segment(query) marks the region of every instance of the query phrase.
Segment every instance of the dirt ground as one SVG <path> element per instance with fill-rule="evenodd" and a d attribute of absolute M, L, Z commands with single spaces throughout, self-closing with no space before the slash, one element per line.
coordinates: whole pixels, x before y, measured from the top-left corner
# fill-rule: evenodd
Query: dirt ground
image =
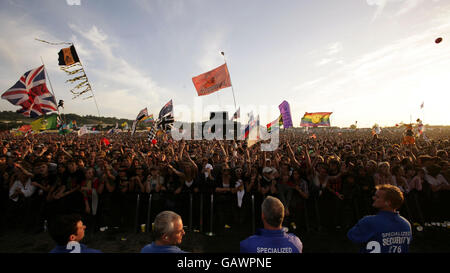
<path fill-rule="evenodd" d="M 102 232 L 88 232 L 83 242 L 89 246 L 87 247 L 98 249 L 106 253 L 139 253 L 142 248 L 147 244 L 151 243 L 152 239 L 151 233 L 141 233 L 125 232 L 113 229 Z M 197 253 L 239 253 L 239 242 L 244 239 L 249 235 L 230 229 L 220 235 L 208 236 L 202 233 L 186 230 L 186 234 L 180 247 L 185 251 Z M 346 230 L 333 232 L 301 231 L 294 232 L 301 240 L 304 246 L 303 253 L 358 253 L 359 247 L 353 244 L 346 238 Z M 31 234 L 18 231 L 10 231 L 0 234 L 0 253 L 47 253 L 54 247 L 54 243 L 47 232 L 43 232 L 36 234 Z M 421 232 L 415 232 L 413 235 L 413 240 L 410 247 L 410 253 L 450 253 L 450 229 L 446 228 L 428 228 Z"/>

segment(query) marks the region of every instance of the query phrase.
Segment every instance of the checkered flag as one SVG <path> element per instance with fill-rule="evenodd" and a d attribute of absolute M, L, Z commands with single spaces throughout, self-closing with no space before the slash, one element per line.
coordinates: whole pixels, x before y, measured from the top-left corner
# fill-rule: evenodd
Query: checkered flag
<path fill-rule="evenodd" d="M 157 130 L 155 125 L 153 125 L 150 130 L 148 134 L 148 141 L 152 141 L 155 137 Z"/>

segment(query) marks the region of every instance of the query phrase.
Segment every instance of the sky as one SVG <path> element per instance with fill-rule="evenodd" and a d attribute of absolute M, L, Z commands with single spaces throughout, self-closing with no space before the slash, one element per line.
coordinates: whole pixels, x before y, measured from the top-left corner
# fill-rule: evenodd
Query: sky
<path fill-rule="evenodd" d="M 88 115 L 135 119 L 140 110 L 147 107 L 148 112 L 157 116 L 162 106 L 172 98 L 176 121 L 206 121 L 210 111 L 228 111 L 231 117 L 237 107 L 241 109 L 241 121 L 246 122 L 248 112 L 259 113 L 262 125 L 275 120 L 279 114 L 278 105 L 285 100 L 289 102 L 294 126 L 298 127 L 305 112 L 333 112 L 330 118 L 332 126 L 347 127 L 356 122 L 358 127 L 371 127 L 376 123 L 383 127 L 421 118 L 425 124 L 450 125 L 449 89 L 450 79 L 450 0 L 279 0 L 132 0 L 128 1 L 110 0 L 2 0 L 0 4 L 0 93 L 6 91 L 27 71 L 42 65 L 41 56 L 45 65 L 56 99 L 65 101 L 63 112 Z M 58 52 L 64 45 L 50 45 L 36 41 L 36 38 L 52 42 L 70 42 L 74 44 L 93 89 L 99 112 L 93 99 L 73 99 L 69 90 L 74 86 L 66 82 L 70 77 L 58 68 Z M 226 60 L 233 86 L 208 95 L 199 97 L 192 82 L 193 77 L 222 65 Z M 0 103 L 0 110 L 16 111 L 18 107 L 2 99 Z M 434 43 L 437 37 L 444 38 L 440 44 Z"/>

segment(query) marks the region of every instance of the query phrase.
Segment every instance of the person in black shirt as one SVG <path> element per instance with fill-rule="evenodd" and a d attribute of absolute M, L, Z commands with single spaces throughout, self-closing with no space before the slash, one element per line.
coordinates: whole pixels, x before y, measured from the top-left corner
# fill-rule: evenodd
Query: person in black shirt
<path fill-rule="evenodd" d="M 79 170 L 77 164 L 75 160 L 70 160 L 67 164 L 67 174 L 66 179 L 63 183 L 64 189 L 62 196 L 64 199 L 63 204 L 64 202 L 64 208 L 67 213 L 75 213 L 82 214 L 85 209 L 83 196 L 80 190 L 81 186 L 81 182 L 84 180 L 84 175 L 83 171 Z"/>
<path fill-rule="evenodd" d="M 49 167 L 47 162 L 43 161 L 39 161 L 36 165 L 34 176 L 32 179 L 32 185 L 36 187 L 36 191 L 32 197 L 32 204 L 31 223 L 30 228 L 35 228 L 35 232 L 39 232 L 43 230 L 44 222 L 48 218 L 47 211 L 47 200 L 53 186 L 56 182 L 56 176 L 49 173 Z"/>

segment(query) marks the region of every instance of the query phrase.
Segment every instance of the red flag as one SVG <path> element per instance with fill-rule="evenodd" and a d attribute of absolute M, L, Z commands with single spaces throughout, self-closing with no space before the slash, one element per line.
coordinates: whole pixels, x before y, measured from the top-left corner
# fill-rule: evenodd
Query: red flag
<path fill-rule="evenodd" d="M 28 131 L 32 130 L 32 129 L 31 125 L 22 125 L 18 130 L 24 133 L 28 132 Z"/>
<path fill-rule="evenodd" d="M 204 73 L 192 78 L 193 83 L 196 89 L 199 96 L 207 95 L 224 88 L 231 87 L 231 81 L 229 73 L 227 67 L 226 63 L 208 72 Z"/>
<path fill-rule="evenodd" d="M 110 145 L 110 143 L 108 139 L 107 138 L 103 138 L 101 141 L 101 143 L 105 145 L 106 146 Z"/>

